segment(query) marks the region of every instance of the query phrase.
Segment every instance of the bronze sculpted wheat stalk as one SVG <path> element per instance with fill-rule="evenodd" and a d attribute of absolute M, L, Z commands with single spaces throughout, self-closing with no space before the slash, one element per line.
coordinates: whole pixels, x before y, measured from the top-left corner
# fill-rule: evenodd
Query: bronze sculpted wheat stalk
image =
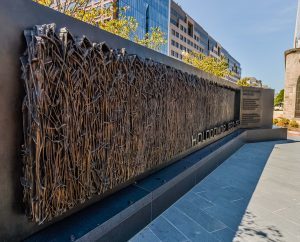
<path fill-rule="evenodd" d="M 68 210 L 94 196 L 99 195 L 131 180 L 138 176 L 167 162 L 175 156 L 191 147 L 191 138 L 194 133 L 233 120 L 235 116 L 235 98 L 238 90 L 208 81 L 165 65 L 117 50 L 110 49 L 105 43 L 93 44 L 86 38 L 76 39 L 64 28 L 56 35 L 54 25 L 44 25 L 25 32 L 27 43 L 27 50 L 22 59 L 23 78 L 26 94 L 23 105 L 24 123 L 24 174 L 21 180 L 24 187 L 24 199 L 28 216 L 35 222 L 42 223 L 62 214 Z"/>

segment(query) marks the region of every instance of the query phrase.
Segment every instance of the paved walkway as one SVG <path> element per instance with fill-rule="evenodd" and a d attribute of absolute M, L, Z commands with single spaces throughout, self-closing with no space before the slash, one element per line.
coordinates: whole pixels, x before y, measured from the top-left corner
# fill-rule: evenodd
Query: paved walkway
<path fill-rule="evenodd" d="M 294 242 L 300 241 L 300 142 L 277 141 L 273 142 L 251 143 L 245 145 L 228 159 L 212 173 L 143 230 L 129 241 L 131 242 L 180 241 L 251 241 L 255 242 L 264 241 L 273 242 L 277 241 Z"/>

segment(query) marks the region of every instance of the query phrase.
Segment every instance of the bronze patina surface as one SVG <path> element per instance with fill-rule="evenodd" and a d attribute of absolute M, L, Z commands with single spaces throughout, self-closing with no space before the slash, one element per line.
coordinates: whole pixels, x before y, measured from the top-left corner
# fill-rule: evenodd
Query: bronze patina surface
<path fill-rule="evenodd" d="M 42 223 L 62 214 L 73 207 L 128 181 L 167 162 L 178 154 L 192 147 L 191 137 L 196 133 L 235 120 L 239 90 L 192 75 L 160 63 L 128 54 L 123 50 L 110 49 L 105 43 L 91 43 L 86 37 L 74 38 L 66 29 L 62 29 L 56 34 L 54 25 L 44 25 L 25 32 L 27 43 L 27 50 L 22 59 L 23 76 L 26 93 L 23 104 L 24 124 L 24 172 L 22 182 L 24 189 L 24 200 L 29 218 L 36 222 Z"/>

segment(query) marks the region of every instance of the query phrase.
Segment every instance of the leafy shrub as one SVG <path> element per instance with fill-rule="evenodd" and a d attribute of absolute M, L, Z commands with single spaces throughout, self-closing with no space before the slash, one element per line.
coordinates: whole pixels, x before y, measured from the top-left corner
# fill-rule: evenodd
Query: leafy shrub
<path fill-rule="evenodd" d="M 298 128 L 300 127 L 298 126 L 300 126 L 296 120 L 290 120 L 286 118 L 282 117 L 277 118 L 273 119 L 273 124 L 280 127 Z"/>
<path fill-rule="evenodd" d="M 280 122 L 281 120 L 283 122 L 285 126 L 288 126 L 290 122 L 290 120 L 286 118 L 281 118 Z"/>
<path fill-rule="evenodd" d="M 293 128 L 298 128 L 299 126 L 300 125 L 296 122 L 298 121 L 292 120 L 289 122 L 289 126 Z"/>
<path fill-rule="evenodd" d="M 279 120 L 276 125 L 280 127 L 286 127 L 285 123 L 281 120 Z"/>
<path fill-rule="evenodd" d="M 280 127 L 288 127 L 290 122 L 290 120 L 286 118 L 281 117 L 279 118 L 278 119 L 276 125 Z"/>

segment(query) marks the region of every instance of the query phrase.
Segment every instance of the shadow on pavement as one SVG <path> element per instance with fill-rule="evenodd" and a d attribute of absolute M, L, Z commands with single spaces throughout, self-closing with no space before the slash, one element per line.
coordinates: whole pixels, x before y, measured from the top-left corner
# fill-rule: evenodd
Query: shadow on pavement
<path fill-rule="evenodd" d="M 263 241 L 267 241 L 271 242 L 280 241 L 296 241 L 297 237 L 293 237 L 293 233 L 286 233 L 289 229 L 293 232 L 290 224 L 280 217 L 276 215 L 276 210 L 280 211 L 281 206 L 287 206 L 288 200 L 282 200 L 281 192 L 286 189 L 281 181 L 274 181 L 274 179 L 281 176 L 280 164 L 273 167 L 268 162 L 272 151 L 280 148 L 282 144 L 298 143 L 292 139 L 286 141 L 276 141 L 256 143 L 249 143 L 243 146 L 220 166 L 148 226 L 133 238 L 131 241 L 148 241 L 151 237 L 151 241 Z M 278 158 L 272 158 L 272 164 L 274 159 Z"/>

